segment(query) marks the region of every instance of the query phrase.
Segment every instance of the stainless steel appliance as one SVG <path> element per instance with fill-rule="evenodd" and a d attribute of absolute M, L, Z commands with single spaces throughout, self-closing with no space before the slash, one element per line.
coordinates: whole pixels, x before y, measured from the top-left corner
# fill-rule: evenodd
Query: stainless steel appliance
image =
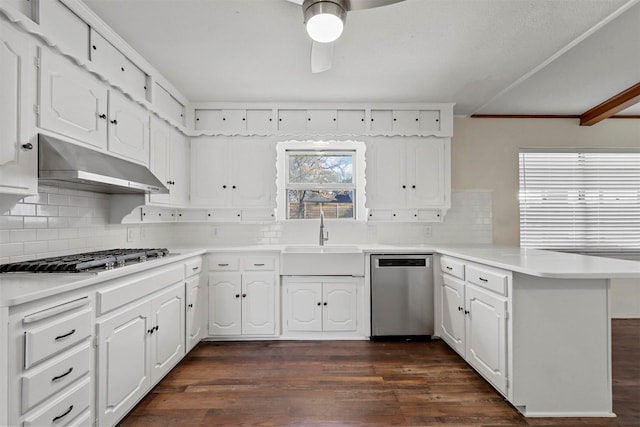
<path fill-rule="evenodd" d="M 92 272 L 108 270 L 132 264 L 163 257 L 169 255 L 169 251 L 165 248 L 155 249 L 114 249 L 53 257 L 0 265 L 0 273 L 73 273 Z"/>
<path fill-rule="evenodd" d="M 381 254 L 371 256 L 371 339 L 401 338 L 406 339 L 430 338 L 434 331 L 434 300 L 432 254 Z"/>

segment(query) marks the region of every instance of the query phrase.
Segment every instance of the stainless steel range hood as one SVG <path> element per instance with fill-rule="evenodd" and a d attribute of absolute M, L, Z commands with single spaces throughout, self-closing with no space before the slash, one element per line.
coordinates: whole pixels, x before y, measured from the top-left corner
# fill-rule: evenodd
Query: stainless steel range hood
<path fill-rule="evenodd" d="M 65 187 L 110 194 L 153 193 L 169 193 L 169 191 L 147 167 L 73 144 L 48 135 L 38 134 L 39 149 L 39 182 Z"/>

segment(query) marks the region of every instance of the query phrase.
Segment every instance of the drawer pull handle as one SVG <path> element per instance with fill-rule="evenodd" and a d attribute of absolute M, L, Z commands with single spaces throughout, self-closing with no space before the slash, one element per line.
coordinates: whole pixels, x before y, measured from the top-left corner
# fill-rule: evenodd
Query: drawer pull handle
<path fill-rule="evenodd" d="M 253 265 L 257 267 L 263 266 L 266 264 L 262 263 L 254 263 Z"/>
<path fill-rule="evenodd" d="M 57 381 L 68 375 L 73 371 L 73 367 L 70 367 L 67 372 L 58 376 L 53 377 L 51 380 L 53 382 Z"/>
<path fill-rule="evenodd" d="M 219 263 L 218 266 L 223 267 L 229 266 L 229 264 L 227 263 Z"/>
<path fill-rule="evenodd" d="M 198 267 L 193 267 L 192 270 L 194 271 L 196 271 L 200 268 Z"/>
<path fill-rule="evenodd" d="M 454 269 L 450 266 L 446 266 L 446 269 L 448 270 L 452 270 Z"/>
<path fill-rule="evenodd" d="M 71 331 L 66 334 L 55 337 L 55 339 L 56 341 L 61 340 L 70 336 L 76 332 L 76 329 L 72 329 Z"/>
<path fill-rule="evenodd" d="M 73 409 L 74 405 L 70 405 L 66 412 L 53 418 L 52 421 L 54 423 L 59 420 L 63 418 L 69 414 Z"/>
<path fill-rule="evenodd" d="M 488 282 L 488 279 L 487 279 L 480 277 L 479 276 L 479 280 L 483 282 Z"/>

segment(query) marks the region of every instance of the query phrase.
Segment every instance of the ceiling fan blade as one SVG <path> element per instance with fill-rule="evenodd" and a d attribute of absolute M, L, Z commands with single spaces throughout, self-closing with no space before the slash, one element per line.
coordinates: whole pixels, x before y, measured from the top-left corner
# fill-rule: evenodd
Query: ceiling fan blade
<path fill-rule="evenodd" d="M 347 7 L 349 11 L 356 10 L 369 9 L 388 5 L 405 1 L 403 0 L 347 0 Z"/>
<path fill-rule="evenodd" d="M 324 43 L 312 42 L 311 51 L 311 69 L 312 73 L 318 73 L 326 71 L 330 69 L 332 65 L 333 56 L 334 50 L 334 43 Z"/>

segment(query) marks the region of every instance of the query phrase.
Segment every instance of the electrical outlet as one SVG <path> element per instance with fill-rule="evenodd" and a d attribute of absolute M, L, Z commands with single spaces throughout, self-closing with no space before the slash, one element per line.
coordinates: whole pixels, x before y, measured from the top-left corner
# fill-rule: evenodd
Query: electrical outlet
<path fill-rule="evenodd" d="M 423 226 L 423 237 L 428 238 L 432 236 L 432 227 L 430 226 Z"/>
<path fill-rule="evenodd" d="M 136 242 L 140 240 L 140 229 L 136 227 L 130 227 L 128 228 L 127 229 L 127 242 Z"/>

